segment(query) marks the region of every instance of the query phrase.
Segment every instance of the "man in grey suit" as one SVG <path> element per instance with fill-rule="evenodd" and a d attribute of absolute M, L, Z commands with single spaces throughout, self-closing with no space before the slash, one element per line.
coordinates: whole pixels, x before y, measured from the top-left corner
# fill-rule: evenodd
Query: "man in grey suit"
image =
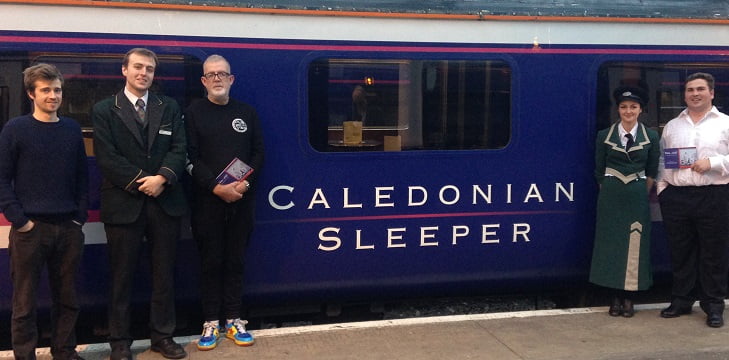
<path fill-rule="evenodd" d="M 133 359 L 130 349 L 132 338 L 130 331 L 131 313 L 130 303 L 135 272 L 145 238 L 148 244 L 151 256 L 152 285 L 149 321 L 152 350 L 172 359 L 183 358 L 188 354 L 171 338 L 175 327 L 174 278 L 174 262 L 177 242 L 180 232 L 180 218 L 188 209 L 179 177 L 182 173 L 186 157 L 186 142 L 181 112 L 178 104 L 172 98 L 149 93 L 158 64 L 157 55 L 148 49 L 136 48 L 127 52 L 122 65 L 122 72 L 126 79 L 125 88 L 115 95 L 99 102 L 93 107 L 94 142 L 97 164 L 103 176 L 101 188 L 101 220 L 104 224 L 108 243 L 111 280 L 110 284 L 109 321 L 111 360 Z"/>

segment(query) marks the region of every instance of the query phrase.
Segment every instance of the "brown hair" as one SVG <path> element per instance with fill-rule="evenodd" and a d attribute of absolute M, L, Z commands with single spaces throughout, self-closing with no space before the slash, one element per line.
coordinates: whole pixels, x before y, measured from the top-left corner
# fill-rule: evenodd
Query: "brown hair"
<path fill-rule="evenodd" d="M 152 51 L 148 49 L 144 48 L 133 48 L 126 53 L 124 57 L 122 65 L 126 68 L 128 66 L 129 60 L 131 54 L 136 54 L 152 58 L 154 61 L 155 67 L 157 67 L 159 63 L 158 60 L 157 55 Z"/>
<path fill-rule="evenodd" d="M 35 84 L 37 80 L 41 80 L 52 81 L 58 79 L 63 86 L 64 80 L 60 71 L 53 65 L 45 63 L 39 63 L 39 64 L 26 68 L 23 72 L 24 85 L 26 92 L 30 92 L 33 93 L 35 89 Z"/>
<path fill-rule="evenodd" d="M 714 90 L 715 79 L 714 78 L 711 74 L 707 73 L 697 72 L 699 73 L 694 73 L 690 75 L 686 78 L 686 83 L 698 79 L 702 79 L 706 81 L 710 90 Z"/>

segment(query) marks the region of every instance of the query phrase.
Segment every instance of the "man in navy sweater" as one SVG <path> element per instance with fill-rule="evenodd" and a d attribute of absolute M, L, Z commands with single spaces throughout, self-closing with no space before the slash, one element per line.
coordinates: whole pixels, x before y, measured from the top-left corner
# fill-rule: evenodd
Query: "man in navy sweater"
<path fill-rule="evenodd" d="M 76 352 L 75 325 L 79 310 L 76 294 L 76 276 L 84 245 L 83 224 L 87 219 L 88 178 L 86 158 L 80 125 L 72 119 L 58 116 L 57 112 L 61 104 L 63 79 L 55 65 L 39 64 L 24 70 L 24 87 L 33 104 L 32 114 L 14 118 L 7 123 L 0 134 L 0 209 L 12 225 L 9 237 L 10 271 L 13 285 L 11 331 L 15 359 L 34 359 L 38 336 L 36 320 L 36 294 L 42 268 L 47 265 L 52 298 L 51 335 L 51 353 L 54 359 L 81 359 Z"/>

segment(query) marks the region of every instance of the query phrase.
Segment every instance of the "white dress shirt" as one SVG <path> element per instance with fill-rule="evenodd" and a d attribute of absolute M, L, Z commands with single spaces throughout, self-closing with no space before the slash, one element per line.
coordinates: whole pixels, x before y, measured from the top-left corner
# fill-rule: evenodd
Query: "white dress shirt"
<path fill-rule="evenodd" d="M 674 119 L 669 122 L 664 128 L 660 142 L 661 148 L 661 155 L 659 165 L 659 173 L 657 181 L 657 188 L 658 194 L 670 184 L 674 186 L 699 186 L 729 184 L 729 115 L 719 112 L 715 106 L 698 122 L 694 123 L 690 117 L 686 108 Z M 689 168 L 679 169 L 664 169 L 664 149 L 671 148 L 689 148 L 694 146 L 697 150 L 697 159 L 709 159 L 711 167 L 709 171 L 702 174 L 694 171 Z"/>

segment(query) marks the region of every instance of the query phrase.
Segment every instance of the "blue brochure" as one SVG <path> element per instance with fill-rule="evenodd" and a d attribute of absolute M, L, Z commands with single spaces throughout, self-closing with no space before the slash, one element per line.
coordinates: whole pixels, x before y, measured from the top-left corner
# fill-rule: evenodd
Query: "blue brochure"
<path fill-rule="evenodd" d="M 253 171 L 253 168 L 247 164 L 236 157 L 229 164 L 216 178 L 217 182 L 222 185 L 228 184 L 237 181 L 242 181 L 248 177 Z"/>
<path fill-rule="evenodd" d="M 696 147 L 691 147 L 687 148 L 668 148 L 664 149 L 664 169 L 677 169 L 690 168 L 694 163 L 697 159 L 697 151 Z"/>

